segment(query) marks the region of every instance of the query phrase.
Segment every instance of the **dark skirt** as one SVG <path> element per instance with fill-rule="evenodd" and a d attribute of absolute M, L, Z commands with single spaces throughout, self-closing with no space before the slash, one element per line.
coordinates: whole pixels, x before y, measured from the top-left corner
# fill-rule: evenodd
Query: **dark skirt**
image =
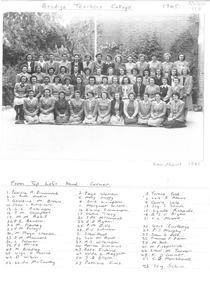
<path fill-rule="evenodd" d="M 185 123 L 181 121 L 175 120 L 170 120 L 172 121 L 165 120 L 162 124 L 163 127 L 168 128 L 181 128 L 186 127 Z"/>

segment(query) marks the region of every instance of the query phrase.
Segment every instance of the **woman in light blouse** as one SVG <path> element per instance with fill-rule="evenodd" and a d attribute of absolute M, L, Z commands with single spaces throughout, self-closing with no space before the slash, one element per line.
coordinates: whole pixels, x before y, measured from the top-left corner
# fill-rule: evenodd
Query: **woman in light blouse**
<path fill-rule="evenodd" d="M 24 101 L 23 107 L 24 113 L 24 119 L 25 119 L 24 123 L 27 124 L 37 124 L 39 121 L 39 119 L 37 115 L 39 110 L 39 108 L 38 99 L 34 97 L 34 91 L 32 90 L 30 90 L 28 94 L 28 99 L 27 97 Z"/>
<path fill-rule="evenodd" d="M 60 78 L 59 76 L 55 76 L 54 81 L 53 85 L 52 83 L 51 86 L 52 91 L 51 95 L 52 93 L 52 99 L 53 97 L 56 101 L 58 99 L 58 95 L 59 95 L 62 89 L 62 85 L 63 86 L 60 82 Z"/>
<path fill-rule="evenodd" d="M 133 86 L 130 82 L 130 78 L 126 76 L 125 76 L 122 81 L 122 98 L 123 100 L 127 100 L 129 96 L 128 96 L 129 94 L 134 92 L 133 87 Z"/>
<path fill-rule="evenodd" d="M 21 69 L 21 73 L 16 75 L 16 83 L 20 83 L 20 79 L 23 75 L 24 76 L 27 78 L 27 82 L 29 82 L 31 76 L 28 72 L 28 68 L 26 64 L 25 64 L 23 65 L 22 65 Z"/>
<path fill-rule="evenodd" d="M 62 85 L 62 90 L 65 94 L 65 99 L 69 102 L 72 97 L 73 97 L 74 91 L 74 87 L 71 83 L 71 81 L 70 77 L 66 77 L 64 80 L 64 85 Z"/>
<path fill-rule="evenodd" d="M 145 93 L 147 93 L 149 97 L 149 101 L 150 99 L 151 101 L 155 99 L 155 97 L 156 93 L 160 91 L 160 87 L 159 86 L 155 84 L 155 79 L 154 77 L 150 77 L 149 79 L 149 83 L 147 86 L 146 84 Z"/>
<path fill-rule="evenodd" d="M 145 69 L 146 71 L 149 67 L 147 62 L 146 61 L 146 56 L 142 54 L 140 54 L 138 58 L 140 59 L 136 62 L 136 66 L 138 70 L 139 76 L 140 74 L 143 78 L 143 73 Z"/>
<path fill-rule="evenodd" d="M 117 76 L 113 76 L 112 80 L 112 84 L 110 85 L 108 91 L 110 100 L 111 99 L 115 97 L 113 96 L 117 93 L 119 93 L 121 99 L 122 93 L 122 87 L 118 82 L 118 78 Z"/>
<path fill-rule="evenodd" d="M 35 68 L 37 66 L 41 66 L 42 70 L 42 72 L 46 74 L 47 72 L 47 64 L 45 60 L 44 61 L 44 57 L 41 53 L 41 55 L 39 55 L 39 60 L 35 62 Z"/>
<path fill-rule="evenodd" d="M 35 73 L 32 74 L 32 75 L 37 77 L 37 83 L 38 83 L 42 84 L 44 80 L 45 75 L 42 71 L 42 70 L 41 66 L 37 65 L 39 66 L 35 66 Z"/>
<path fill-rule="evenodd" d="M 161 94 L 160 92 L 156 92 L 155 99 L 156 100 L 152 102 L 151 111 L 151 116 L 148 121 L 148 125 L 151 126 L 157 127 L 161 126 L 161 125 L 165 119 L 166 111 L 166 103 L 161 100 Z"/>
<path fill-rule="evenodd" d="M 136 82 L 138 74 L 138 69 L 137 68 L 133 68 L 131 71 L 131 75 L 129 75 L 129 77 L 132 85 L 133 83 L 133 86 Z"/>
<path fill-rule="evenodd" d="M 85 86 L 89 84 L 89 79 L 91 75 L 91 69 L 87 67 L 88 68 L 83 69 L 83 83 Z"/>
<path fill-rule="evenodd" d="M 150 100 L 149 99 L 148 93 L 147 95 L 145 92 L 144 97 L 144 99 L 139 101 L 138 118 L 138 124 L 143 125 L 147 125 L 148 123 L 148 121 L 151 115 L 151 106 L 152 104 Z"/>
<path fill-rule="evenodd" d="M 87 94 L 87 98 L 84 102 L 84 110 L 85 118 L 83 122 L 83 124 L 96 124 L 97 113 L 98 103 L 98 99 L 97 101 L 94 97 L 94 93 L 93 91 L 89 91 Z"/>
<path fill-rule="evenodd" d="M 76 90 L 73 97 L 70 102 L 70 117 L 69 122 L 72 124 L 78 124 L 82 123 L 84 112 L 84 101 L 85 100 L 81 99 L 81 94 L 79 90 Z"/>
<path fill-rule="evenodd" d="M 165 61 L 161 63 L 161 67 L 163 75 L 163 77 L 168 78 L 173 67 L 174 67 L 174 63 L 172 62 L 170 62 L 171 54 L 169 53 L 165 53 L 163 56 L 165 60 Z"/>
<path fill-rule="evenodd" d="M 41 96 L 41 84 L 37 83 L 37 77 L 33 75 L 32 75 L 30 79 L 30 83 L 27 86 L 27 91 L 28 93 L 31 89 L 34 93 L 34 96 L 39 99 Z"/>
<path fill-rule="evenodd" d="M 50 79 L 48 75 L 45 75 L 44 78 L 43 84 L 41 84 L 41 94 L 43 97 L 44 91 L 45 89 L 49 89 L 50 91 L 50 95 L 52 92 L 52 85 L 50 83 Z"/>
<path fill-rule="evenodd" d="M 150 57 L 153 59 L 149 62 L 148 63 L 149 68 L 150 72 L 150 75 L 151 77 L 155 77 L 156 68 L 157 70 L 158 68 L 161 69 L 161 64 L 157 59 L 156 55 L 154 54 Z"/>
<path fill-rule="evenodd" d="M 44 94 L 42 98 L 40 98 L 39 105 L 40 113 L 39 118 L 39 122 L 42 123 L 54 123 L 54 109 L 55 101 L 51 96 L 51 90 L 49 89 L 45 89 L 44 92 Z"/>
<path fill-rule="evenodd" d="M 114 74 L 118 76 L 120 75 L 120 68 L 125 68 L 125 64 L 122 62 L 123 60 L 121 55 L 119 54 L 117 54 L 114 59 L 115 63 Z"/>
<path fill-rule="evenodd" d="M 101 68 L 97 68 L 96 71 L 95 80 L 96 78 L 96 84 L 98 85 L 102 83 L 102 77 L 103 79 L 102 70 Z"/>
<path fill-rule="evenodd" d="M 108 93 L 105 91 L 103 91 L 101 97 L 98 102 L 98 113 L 97 124 L 108 124 L 110 120 L 111 114 L 111 101 L 112 100 L 108 99 Z"/>
<path fill-rule="evenodd" d="M 70 109 L 68 101 L 65 98 L 65 93 L 62 91 L 60 91 L 58 95 L 58 98 L 55 103 L 55 109 L 56 123 L 59 124 L 66 124 L 68 121 L 70 114 Z"/>
<path fill-rule="evenodd" d="M 128 61 L 129 62 L 125 63 L 126 73 L 127 75 L 131 75 L 133 73 L 131 72 L 133 68 L 136 68 L 136 63 L 133 62 L 133 56 L 132 55 L 128 55 L 127 59 Z"/>
<path fill-rule="evenodd" d="M 185 55 L 181 53 L 178 56 L 178 61 L 174 62 L 174 66 L 177 70 L 178 74 L 178 76 L 182 75 L 182 71 L 184 68 L 188 68 L 189 70 L 189 64 L 186 60 L 185 62 Z"/>
<path fill-rule="evenodd" d="M 138 107 L 138 103 L 135 99 L 135 95 L 132 91 L 128 96 L 129 100 L 125 101 L 124 104 L 124 112 L 125 118 L 124 120 L 125 124 L 136 124 L 137 122 Z"/>
<path fill-rule="evenodd" d="M 55 74 L 55 69 L 52 67 L 51 66 L 48 70 L 48 74 L 47 75 L 49 76 L 51 85 L 53 82 L 54 84 L 54 79 L 56 75 Z"/>
<path fill-rule="evenodd" d="M 121 97 L 119 93 L 115 93 L 114 96 L 113 100 L 111 102 L 111 115 L 110 124 L 113 125 L 124 125 L 123 111 L 124 107 L 124 102 L 123 102 Z"/>
<path fill-rule="evenodd" d="M 96 85 L 96 80 L 94 76 L 90 76 L 89 79 L 89 83 L 90 84 L 86 85 L 85 90 L 85 97 L 88 98 L 88 92 L 90 92 L 90 91 L 94 93 L 94 97 L 98 98 L 99 96 L 99 89 L 97 83 Z"/>
<path fill-rule="evenodd" d="M 98 87 L 98 92 L 100 99 L 103 92 L 107 92 L 108 94 L 109 99 L 110 97 L 109 90 L 110 88 L 108 84 L 108 80 L 107 76 L 103 76 L 102 79 L 102 85 L 101 83 Z"/>

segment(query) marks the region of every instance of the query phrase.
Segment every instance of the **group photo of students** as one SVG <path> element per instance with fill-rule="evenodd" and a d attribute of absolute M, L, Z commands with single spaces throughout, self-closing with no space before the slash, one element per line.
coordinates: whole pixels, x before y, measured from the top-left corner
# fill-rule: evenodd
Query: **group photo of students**
<path fill-rule="evenodd" d="M 145 55 L 141 54 L 135 57 L 131 54 L 125 58 L 120 54 L 113 56 L 109 54 L 104 56 L 99 51 L 94 59 L 88 54 L 83 56 L 75 53 L 71 62 L 67 53 L 62 53 L 62 61 L 56 61 L 53 53 L 46 56 L 40 53 L 39 58 L 34 59 L 32 54 L 27 54 L 20 71 L 17 75 L 14 90 L 14 96 L 15 122 L 29 124 L 45 123 L 50 124 L 97 124 L 120 125 L 141 125 L 158 127 L 175 128 L 187 127 L 187 112 L 193 107 L 192 96 L 193 80 L 190 74 L 189 65 L 184 54 L 178 54 L 176 63 L 170 61 L 171 56 L 168 52 L 163 55 L 163 60 L 159 62 L 155 53 L 151 55 L 151 61 L 146 61 Z"/>

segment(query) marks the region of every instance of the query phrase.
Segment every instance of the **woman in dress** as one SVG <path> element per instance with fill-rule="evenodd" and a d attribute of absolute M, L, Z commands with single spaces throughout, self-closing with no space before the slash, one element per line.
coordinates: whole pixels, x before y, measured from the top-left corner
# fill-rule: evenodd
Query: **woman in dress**
<path fill-rule="evenodd" d="M 102 85 L 101 83 L 98 87 L 99 98 L 100 96 L 100 99 L 103 92 L 107 92 L 108 94 L 109 99 L 110 97 L 110 86 L 108 84 L 108 80 L 107 76 L 103 76 L 102 79 Z"/>
<path fill-rule="evenodd" d="M 122 93 L 122 87 L 118 82 L 118 78 L 117 76 L 113 76 L 112 80 L 112 84 L 109 87 L 109 91 L 108 89 L 109 98 L 111 99 L 115 97 L 113 96 L 117 93 L 119 93 L 121 99 Z"/>
<path fill-rule="evenodd" d="M 83 63 L 83 71 L 87 68 L 89 68 L 91 70 L 92 69 L 92 65 L 93 61 L 92 63 L 92 57 L 88 54 L 86 54 L 84 59 L 85 59 Z"/>
<path fill-rule="evenodd" d="M 155 96 L 155 101 L 152 102 L 151 109 L 151 116 L 148 121 L 148 125 L 151 126 L 157 127 L 161 126 L 161 125 L 165 119 L 166 111 L 166 103 L 161 100 L 161 93 L 159 92 L 157 92 Z"/>
<path fill-rule="evenodd" d="M 108 124 L 110 120 L 111 114 L 111 101 L 112 100 L 108 99 L 108 93 L 104 91 L 101 96 L 101 97 L 98 102 L 98 113 L 97 124 Z"/>
<path fill-rule="evenodd" d="M 55 74 L 55 69 L 52 67 L 51 66 L 48 70 L 48 74 L 47 75 L 49 76 L 51 85 L 53 82 L 54 84 L 54 79 L 56 75 Z"/>
<path fill-rule="evenodd" d="M 185 55 L 181 53 L 178 56 L 178 61 L 174 62 L 174 66 L 177 70 L 178 74 L 178 76 L 182 75 L 182 70 L 185 68 L 189 69 L 189 64 L 186 60 L 185 62 Z"/>
<path fill-rule="evenodd" d="M 121 61 L 123 60 L 121 55 L 119 54 L 117 54 L 114 59 L 115 63 L 114 74 L 118 76 L 120 75 L 120 68 L 124 68 L 125 70 L 125 64 Z"/>
<path fill-rule="evenodd" d="M 94 97 L 94 93 L 93 91 L 89 91 L 87 94 L 87 100 L 84 101 L 84 110 L 85 118 L 83 122 L 83 124 L 96 124 L 97 113 L 98 103 L 98 99 L 97 101 Z"/>
<path fill-rule="evenodd" d="M 105 75 L 108 75 L 108 70 L 111 66 L 112 67 L 114 71 L 115 65 L 112 61 L 112 56 L 109 54 L 107 54 L 105 58 L 105 63 L 104 61 L 102 73 Z"/>
<path fill-rule="evenodd" d="M 15 84 L 14 91 L 14 108 L 16 112 L 16 115 L 15 119 L 16 121 L 19 120 L 21 121 L 24 120 L 23 104 L 27 94 L 27 77 L 25 76 L 21 76 L 20 81 L 20 82 Z"/>
<path fill-rule="evenodd" d="M 74 87 L 71 83 L 71 81 L 70 77 L 66 77 L 64 81 L 64 85 L 62 85 L 62 90 L 65 94 L 65 99 L 69 102 L 71 101 L 69 100 L 73 97 L 74 93 Z"/>
<path fill-rule="evenodd" d="M 137 64 L 133 62 L 133 57 L 132 55 L 128 55 L 127 59 L 128 61 L 129 62 L 125 63 L 126 72 L 127 76 L 131 75 L 132 74 L 131 70 L 132 72 L 132 69 L 138 67 L 135 65 Z"/>
<path fill-rule="evenodd" d="M 21 73 L 17 74 L 16 77 L 16 83 L 20 83 L 20 79 L 23 75 L 24 76 L 27 78 L 27 82 L 29 82 L 31 76 L 28 72 L 28 68 L 26 64 L 22 65 L 21 69 Z"/>
<path fill-rule="evenodd" d="M 38 99 L 36 98 L 33 90 L 30 90 L 28 94 L 28 98 L 25 99 L 24 102 L 23 106 L 24 116 L 25 121 L 23 122 L 26 124 L 37 124 L 39 121 L 39 119 L 37 115 L 39 110 L 39 108 Z"/>
<path fill-rule="evenodd" d="M 126 76 L 126 77 L 123 78 L 122 83 L 122 99 L 124 100 L 126 100 L 130 97 L 128 96 L 129 94 L 134 92 L 133 87 L 133 86 L 130 82 L 130 78 Z"/>
<path fill-rule="evenodd" d="M 121 67 L 119 70 L 120 73 L 118 78 L 119 80 L 119 84 L 122 84 L 123 79 L 126 75 L 126 72 L 125 68 Z"/>
<path fill-rule="evenodd" d="M 47 73 L 47 64 L 45 60 L 44 61 L 44 56 L 43 55 L 39 55 L 38 61 L 35 62 L 35 68 L 37 66 L 41 66 L 42 70 L 43 73 Z"/>
<path fill-rule="evenodd" d="M 157 57 L 154 53 L 151 57 L 152 60 L 149 62 L 148 63 L 149 68 L 150 72 L 150 75 L 151 77 L 155 77 L 155 74 L 157 69 L 161 69 L 161 61 L 160 63 L 157 59 Z"/>
<path fill-rule="evenodd" d="M 70 115 L 70 109 L 68 101 L 65 98 L 65 93 L 62 91 L 60 91 L 58 97 L 58 98 L 55 103 L 55 109 L 56 123 L 59 124 L 63 124 L 67 123 Z"/>
<path fill-rule="evenodd" d="M 147 62 L 146 61 L 146 56 L 142 54 L 140 54 L 138 58 L 140 59 L 136 62 L 136 65 L 138 70 L 139 76 L 140 74 L 143 78 L 144 74 L 144 71 L 147 70 L 148 70 L 149 66 Z"/>
<path fill-rule="evenodd" d="M 41 96 L 41 86 L 38 82 L 37 84 L 37 77 L 33 75 L 32 75 L 30 79 L 30 82 L 27 86 L 27 93 L 32 90 L 34 93 L 34 98 L 35 96 L 38 100 Z"/>
<path fill-rule="evenodd" d="M 103 79 L 102 70 L 101 68 L 97 68 L 96 71 L 95 80 L 96 78 L 96 84 L 99 85 L 102 83 L 102 77 Z"/>
<path fill-rule="evenodd" d="M 70 117 L 69 122 L 72 124 L 78 124 L 82 123 L 83 118 L 84 114 L 84 101 L 85 100 L 81 99 L 81 94 L 79 90 L 76 90 L 73 97 L 70 102 Z"/>
<path fill-rule="evenodd" d="M 97 83 L 96 85 L 96 80 L 94 76 L 90 76 L 89 79 L 89 83 L 90 84 L 86 85 L 85 90 L 85 97 L 88 98 L 88 92 L 90 92 L 90 91 L 94 93 L 94 97 L 97 98 L 99 97 L 99 89 Z"/>
<path fill-rule="evenodd" d="M 124 120 L 125 124 L 136 124 L 137 122 L 138 107 L 138 103 L 135 99 L 135 94 L 132 92 L 130 92 L 128 98 L 130 100 L 126 100 L 124 103 L 124 112 L 125 118 Z"/>
<path fill-rule="evenodd" d="M 186 120 L 188 112 L 188 110 L 192 109 L 193 108 L 192 95 L 193 83 L 193 79 L 191 75 L 190 77 L 190 72 L 188 68 L 184 68 L 183 67 L 182 74 L 180 77 L 180 85 L 184 86 L 183 87 L 181 101 L 182 99 L 185 103 L 185 107 L 184 110 L 185 120 Z"/>
<path fill-rule="evenodd" d="M 124 102 L 123 102 L 121 97 L 119 93 L 115 93 L 114 96 L 113 100 L 111 102 L 111 115 L 110 124 L 113 125 L 124 125 L 123 111 L 124 107 Z"/>
<path fill-rule="evenodd" d="M 155 100 L 155 97 L 156 93 L 160 91 L 160 87 L 159 86 L 155 84 L 155 79 L 154 77 L 150 77 L 149 79 L 149 83 L 150 84 L 146 85 L 145 92 L 146 93 L 148 94 L 149 98 L 150 101 Z"/>
<path fill-rule="evenodd" d="M 150 100 L 149 99 L 148 93 L 147 95 L 145 92 L 144 97 L 144 99 L 139 101 L 138 118 L 138 124 L 143 125 L 147 125 L 151 114 L 151 106 L 152 104 Z"/>
<path fill-rule="evenodd" d="M 44 81 L 42 85 L 41 83 L 41 94 L 43 97 L 44 91 L 45 89 L 49 89 L 50 91 L 50 95 L 52 92 L 52 85 L 50 83 L 50 79 L 48 75 L 45 75 L 44 77 Z"/>
<path fill-rule="evenodd" d="M 163 75 L 163 77 L 168 78 L 173 67 L 174 67 L 174 63 L 172 62 L 170 62 L 171 54 L 169 53 L 165 53 L 163 56 L 165 60 L 162 64 L 161 62 L 161 67 Z"/>
<path fill-rule="evenodd" d="M 83 71 L 83 83 L 85 86 L 89 84 L 89 78 L 91 75 L 91 69 L 87 67 L 87 69 L 86 67 Z"/>
<path fill-rule="evenodd" d="M 61 78 L 60 79 L 61 84 L 64 84 L 65 78 L 69 77 L 70 75 L 67 74 L 68 69 L 67 68 L 66 66 L 61 66 L 59 70 L 60 70 L 60 73 L 57 75 Z"/>
<path fill-rule="evenodd" d="M 37 65 L 39 66 L 35 66 L 35 73 L 31 74 L 34 76 L 36 76 L 37 80 L 37 84 L 38 83 L 42 84 L 43 83 L 45 74 L 42 72 L 42 70 L 41 66 Z"/>
<path fill-rule="evenodd" d="M 184 112 L 185 104 L 181 99 L 180 101 L 180 96 L 178 92 L 176 92 L 172 94 L 173 98 L 173 99 L 171 103 L 171 110 L 170 115 L 167 120 L 162 123 L 163 127 L 168 128 L 179 128 L 186 127 L 185 122 L 185 117 Z"/>
<path fill-rule="evenodd" d="M 60 78 L 59 76 L 55 76 L 54 81 L 54 82 L 55 83 L 51 84 L 52 93 L 51 94 L 53 99 L 54 97 L 54 100 L 57 100 L 60 93 L 62 89 L 62 85 L 63 86 L 60 82 Z"/>
<path fill-rule="evenodd" d="M 138 74 L 138 69 L 137 68 L 133 68 L 131 72 L 133 74 L 129 75 L 129 77 L 132 85 L 133 83 L 133 86 L 136 82 Z"/>
<path fill-rule="evenodd" d="M 83 99 L 84 99 L 85 95 L 85 86 L 82 81 L 82 77 L 78 75 L 76 79 L 76 85 L 74 85 L 74 92 L 78 90 L 79 92 L 80 90 L 80 98 Z"/>
<path fill-rule="evenodd" d="M 150 71 L 148 70 L 144 70 L 143 73 L 143 83 L 145 86 L 149 84 L 150 75 Z"/>
<path fill-rule="evenodd" d="M 39 120 L 40 123 L 54 123 L 54 109 L 55 101 L 51 96 L 51 90 L 49 89 L 45 89 L 44 92 L 44 94 L 42 98 L 40 98 L 39 103 L 39 107 L 40 111 Z"/>

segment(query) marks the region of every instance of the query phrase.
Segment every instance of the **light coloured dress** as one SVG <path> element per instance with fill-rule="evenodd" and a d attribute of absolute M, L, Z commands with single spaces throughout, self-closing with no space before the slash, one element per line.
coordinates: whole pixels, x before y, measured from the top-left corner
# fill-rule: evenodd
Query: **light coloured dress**
<path fill-rule="evenodd" d="M 83 116 L 84 112 L 84 101 L 85 100 L 81 99 L 78 100 L 74 98 L 70 100 L 70 116 L 69 120 L 71 124 L 77 124 L 82 123 Z"/>
<path fill-rule="evenodd" d="M 101 98 L 98 102 L 98 114 L 97 123 L 100 124 L 105 124 L 109 123 L 111 115 L 110 110 L 111 112 L 111 102 L 108 98 L 104 99 Z"/>
<path fill-rule="evenodd" d="M 159 127 L 165 119 L 166 109 L 166 103 L 162 101 L 161 100 L 158 104 L 155 100 L 153 103 L 152 101 L 151 112 L 151 116 L 148 121 L 148 125 L 156 127 Z"/>
<path fill-rule="evenodd" d="M 38 99 L 36 98 L 31 98 L 33 99 L 27 98 L 24 101 L 23 107 L 24 113 L 24 117 L 27 124 L 37 124 L 39 121 L 39 119 L 37 115 L 39 110 L 39 108 Z M 30 115 L 34 114 L 33 115 L 33 116 Z"/>
<path fill-rule="evenodd" d="M 96 124 L 97 112 L 98 104 L 98 100 L 97 100 L 93 98 L 92 99 L 88 99 L 84 101 L 84 108 L 85 118 L 83 122 L 83 124 Z"/>
<path fill-rule="evenodd" d="M 42 97 L 39 102 L 40 113 L 39 117 L 39 121 L 42 123 L 54 123 L 54 107 L 55 101 L 54 99 L 50 97 L 48 98 Z M 44 114 L 43 111 L 47 111 L 46 110 L 50 113 L 46 114 Z"/>

